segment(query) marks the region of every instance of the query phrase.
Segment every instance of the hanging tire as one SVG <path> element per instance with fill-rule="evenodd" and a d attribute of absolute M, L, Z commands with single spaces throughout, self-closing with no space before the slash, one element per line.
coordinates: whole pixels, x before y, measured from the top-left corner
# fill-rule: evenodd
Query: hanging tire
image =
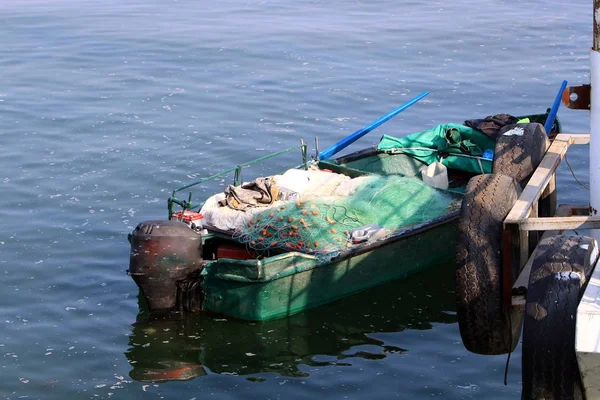
<path fill-rule="evenodd" d="M 518 198 L 521 188 L 516 180 L 507 176 L 498 174 L 486 174 L 473 177 L 468 183 L 461 207 L 458 227 L 456 261 L 456 280 L 457 312 L 461 337 L 465 348 L 473 353 L 489 355 L 510 353 L 516 347 L 520 334 L 522 322 L 522 313 L 515 307 L 504 307 L 502 288 L 502 251 L 503 221 Z M 512 271 L 513 281 L 517 276 L 519 271 Z"/>
<path fill-rule="evenodd" d="M 500 130 L 498 139 L 496 144 L 492 170 L 495 173 L 503 174 L 517 179 L 522 189 L 524 188 L 543 158 L 550 144 L 543 125 L 536 123 L 506 125 Z M 557 200 L 555 177 L 554 176 L 539 200 L 539 216 L 548 217 L 555 214 Z"/>
<path fill-rule="evenodd" d="M 523 393 L 522 398 L 526 400 L 533 399 L 560 400 L 583 399 L 583 388 L 575 351 L 575 332 L 577 308 L 582 295 L 593 268 L 590 261 L 592 253 L 596 251 L 596 242 L 591 237 L 559 235 L 541 241 L 533 262 L 527 295 L 524 322 L 522 368 Z"/>
<path fill-rule="evenodd" d="M 499 137 L 496 143 L 492 169 L 493 173 L 500 173 L 515 178 L 523 188 L 541 161 L 549 145 L 549 141 L 543 126 L 538 123 L 528 123 L 526 124 L 514 124 L 508 125 L 502 128 L 499 133 Z"/>

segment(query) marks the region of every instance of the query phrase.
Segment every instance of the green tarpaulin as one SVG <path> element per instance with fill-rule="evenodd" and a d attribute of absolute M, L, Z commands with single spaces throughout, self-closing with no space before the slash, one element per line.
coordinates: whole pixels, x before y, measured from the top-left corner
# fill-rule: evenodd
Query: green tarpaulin
<path fill-rule="evenodd" d="M 449 168 L 475 173 L 491 173 L 492 167 L 492 160 L 482 158 L 483 152 L 487 150 L 494 151 L 495 141 L 477 130 L 458 124 L 443 124 L 426 131 L 411 134 L 401 139 L 386 135 L 383 136 L 378 146 L 378 150 L 383 151 L 400 152 L 410 155 L 428 165 L 440 161 Z"/>

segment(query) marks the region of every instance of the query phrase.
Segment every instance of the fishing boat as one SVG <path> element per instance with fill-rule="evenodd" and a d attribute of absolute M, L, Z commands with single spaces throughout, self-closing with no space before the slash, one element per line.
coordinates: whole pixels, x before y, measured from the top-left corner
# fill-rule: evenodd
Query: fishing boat
<path fill-rule="evenodd" d="M 309 159 L 306 143 L 233 167 L 225 171 L 174 190 L 168 201 L 168 219 L 141 222 L 129 235 L 131 245 L 129 274 L 136 283 L 151 312 L 170 311 L 215 313 L 245 320 L 262 321 L 291 315 L 455 259 L 456 223 L 466 185 L 471 177 L 493 171 L 497 138 L 465 124 L 446 124 L 399 138 L 384 135 L 376 146 L 335 158 L 334 154 L 425 96 L 426 92 L 404 105 Z M 242 168 L 275 156 L 298 150 L 303 158 L 299 165 L 277 174 L 248 181 L 242 181 Z M 522 132 L 539 131 L 543 124 L 548 124 L 548 132 L 560 132 L 560 123 L 548 112 L 512 118 L 518 123 L 501 127 L 499 137 L 517 126 Z M 223 191 L 199 202 L 193 201 L 193 190 L 207 181 L 233 174 L 235 179 Z M 177 197 L 188 191 L 187 197 Z"/>

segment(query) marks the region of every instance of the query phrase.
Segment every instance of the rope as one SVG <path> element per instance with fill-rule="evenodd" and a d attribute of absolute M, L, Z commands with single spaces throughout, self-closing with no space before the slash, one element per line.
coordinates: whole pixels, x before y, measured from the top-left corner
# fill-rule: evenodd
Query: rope
<path fill-rule="evenodd" d="M 588 190 L 590 190 L 589 186 L 586 185 L 579 180 L 576 176 L 569 162 L 566 153 L 565 156 L 565 160 L 568 167 L 573 177 L 576 181 L 577 183 L 583 187 Z"/>

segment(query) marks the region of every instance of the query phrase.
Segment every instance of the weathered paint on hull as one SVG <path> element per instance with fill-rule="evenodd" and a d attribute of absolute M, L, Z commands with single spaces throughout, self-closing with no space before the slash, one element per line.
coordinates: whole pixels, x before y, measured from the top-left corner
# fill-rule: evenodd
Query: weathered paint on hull
<path fill-rule="evenodd" d="M 204 291 L 203 310 L 226 315 L 245 320 L 267 320 L 286 316 L 336 300 L 392 280 L 403 278 L 436 264 L 453 260 L 455 255 L 456 224 L 453 220 L 427 230 L 414 233 L 363 253 L 339 260 L 326 261 L 307 256 L 292 253 L 263 262 L 253 261 L 218 260 L 205 268 L 202 285 Z"/>

